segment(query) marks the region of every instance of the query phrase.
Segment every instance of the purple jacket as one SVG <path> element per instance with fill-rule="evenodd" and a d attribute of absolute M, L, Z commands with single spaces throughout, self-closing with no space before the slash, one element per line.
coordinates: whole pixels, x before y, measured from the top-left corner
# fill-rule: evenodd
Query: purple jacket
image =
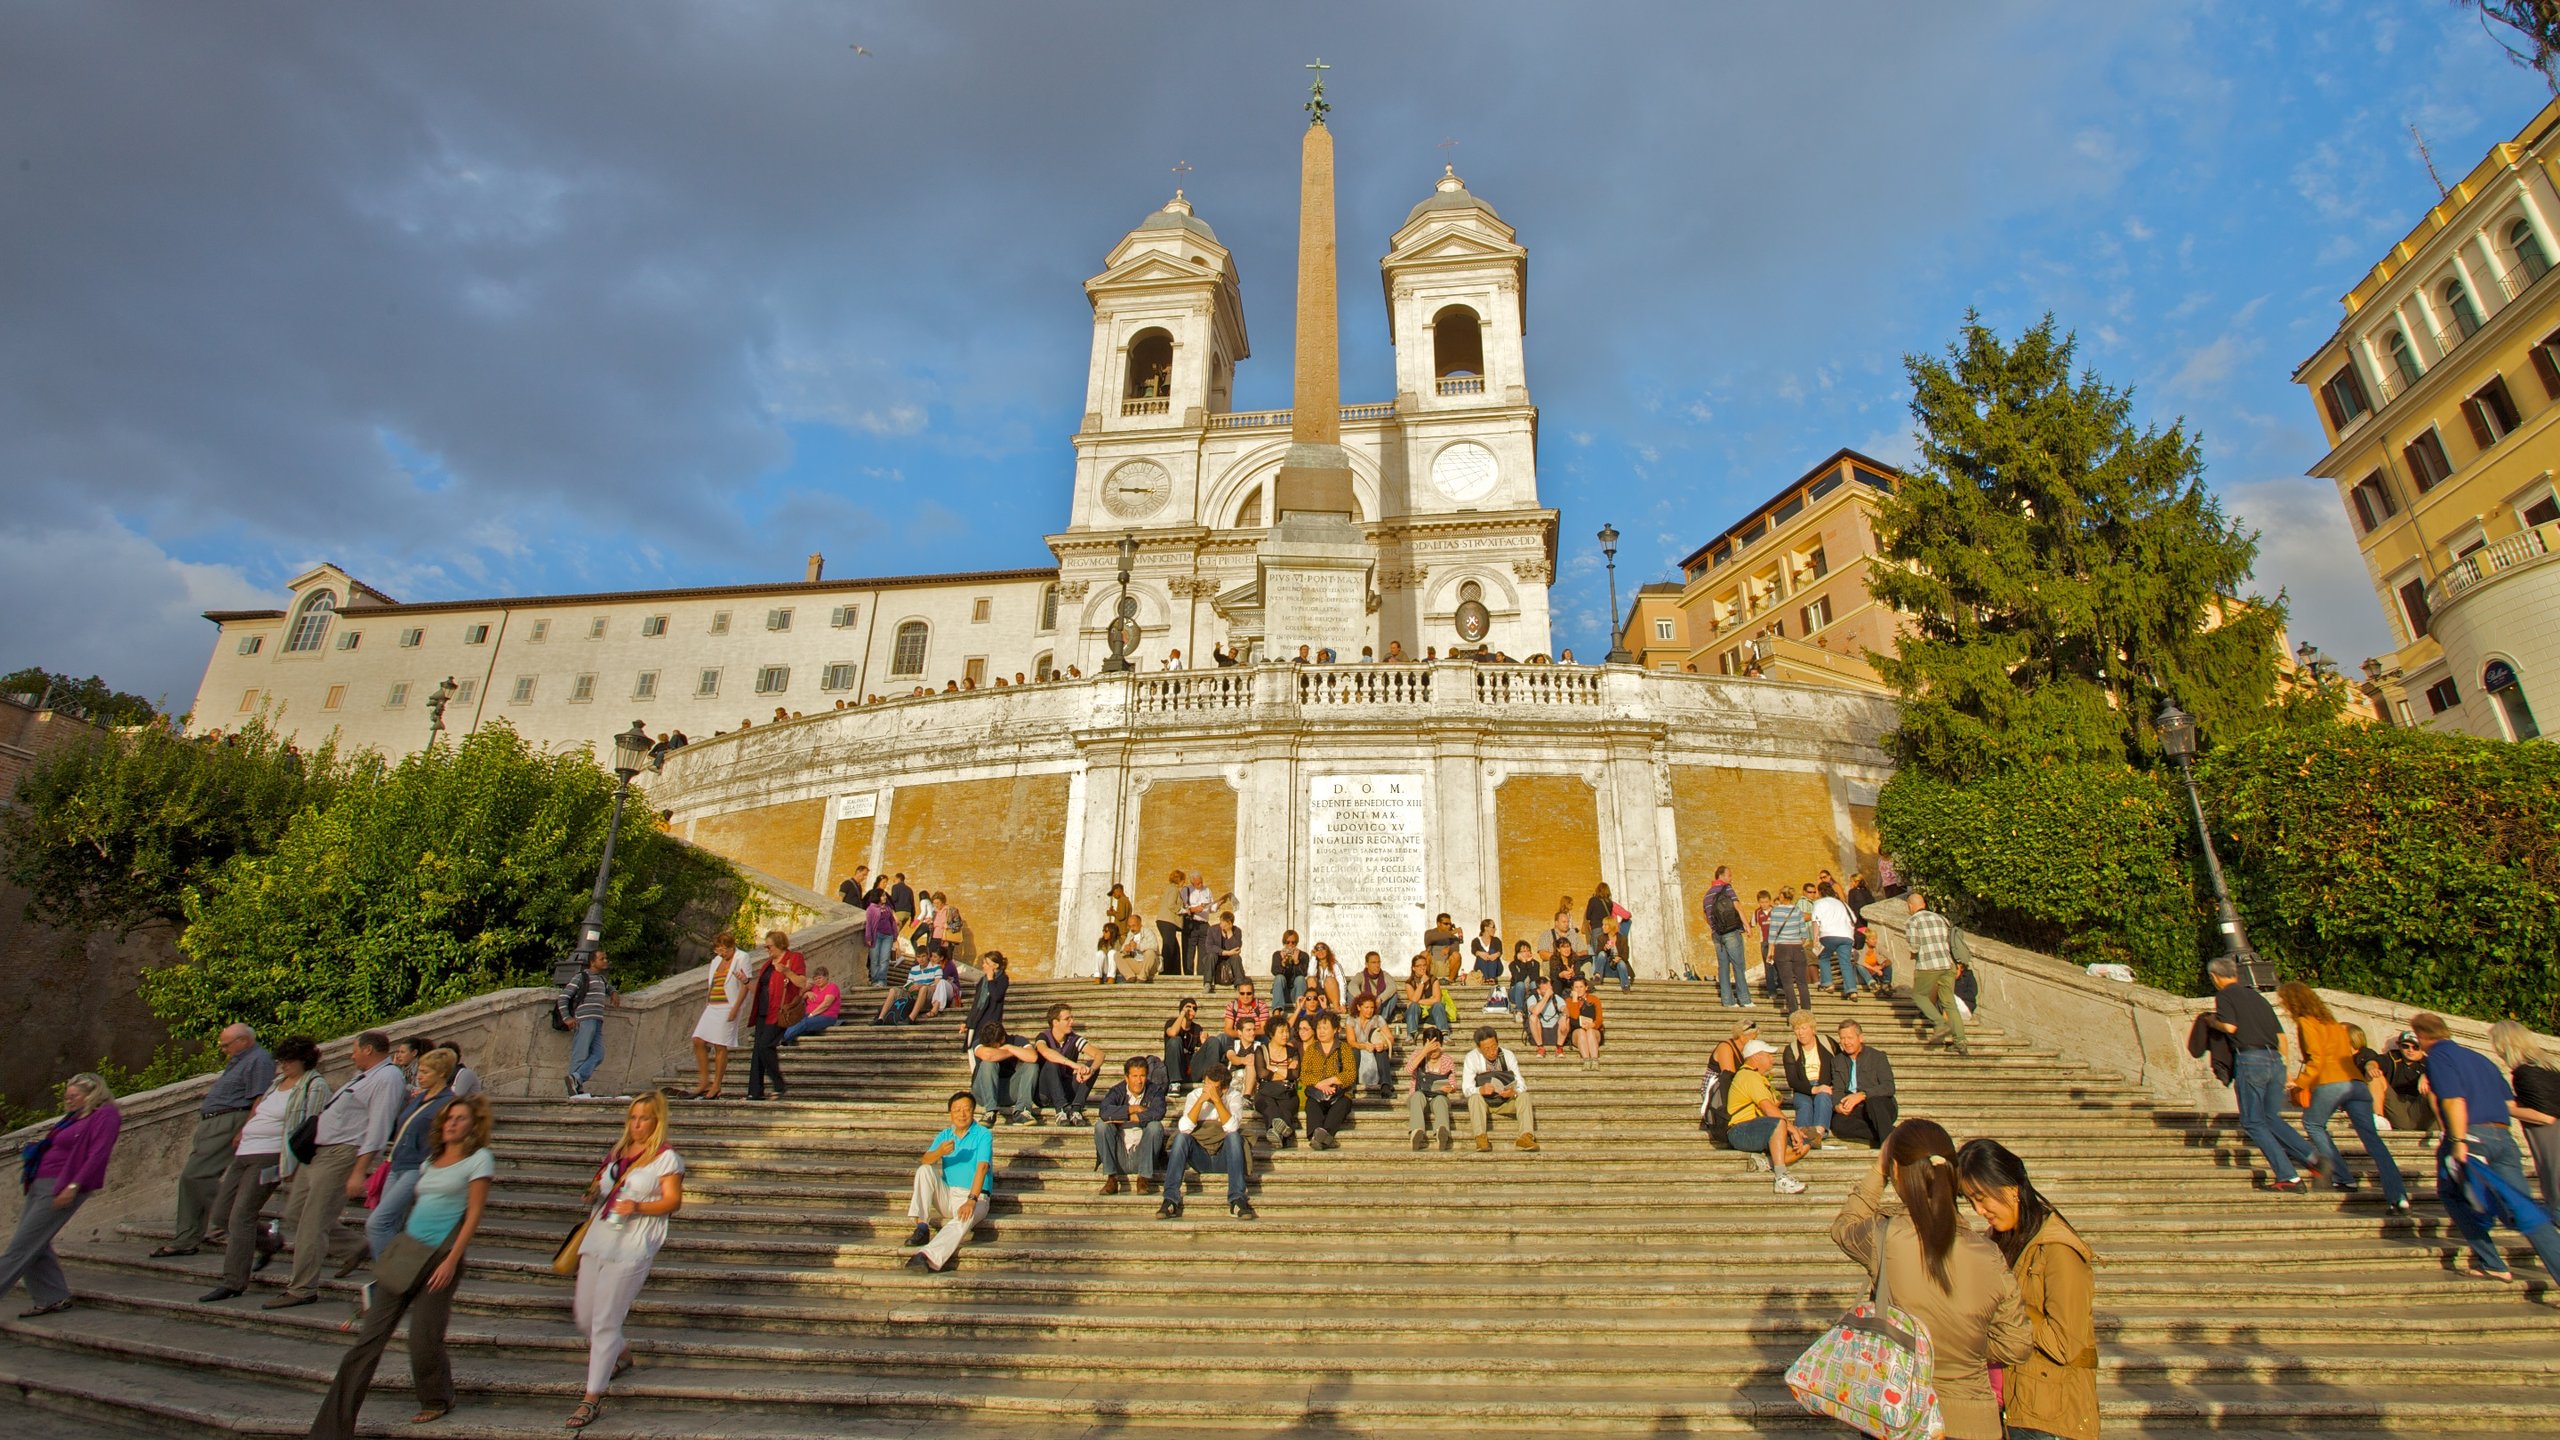
<path fill-rule="evenodd" d="M 886 902 L 870 904 L 866 910 L 865 935 L 866 940 L 875 942 L 881 939 L 894 937 L 896 933 L 896 918 Z"/>
<path fill-rule="evenodd" d="M 102 1188 L 121 1126 L 120 1108 L 108 1101 L 81 1116 L 63 1118 L 49 1133 L 48 1143 L 36 1169 L 36 1178 L 55 1177 L 58 1189 L 64 1185 L 76 1186 L 84 1193 Z"/>

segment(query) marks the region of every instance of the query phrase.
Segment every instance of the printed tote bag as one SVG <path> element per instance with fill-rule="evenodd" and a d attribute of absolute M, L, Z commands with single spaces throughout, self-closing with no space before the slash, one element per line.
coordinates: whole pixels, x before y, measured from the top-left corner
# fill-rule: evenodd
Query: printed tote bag
<path fill-rule="evenodd" d="M 1795 1361 L 1785 1376 L 1788 1387 L 1805 1410 L 1830 1416 L 1878 1440 L 1937 1440 L 1945 1433 L 1934 1387 L 1933 1346 L 1924 1326 L 1913 1316 L 1891 1306 L 1884 1259 L 1887 1221 L 1879 1218 L 1876 1229 L 1877 1280 L 1872 1299 L 1853 1308 Z"/>

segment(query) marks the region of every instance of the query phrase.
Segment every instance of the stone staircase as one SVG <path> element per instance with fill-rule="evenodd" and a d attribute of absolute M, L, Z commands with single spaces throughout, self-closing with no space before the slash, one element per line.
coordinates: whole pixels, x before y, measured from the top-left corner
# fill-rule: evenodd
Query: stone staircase
<path fill-rule="evenodd" d="M 1528 1059 L 1545 1150 L 1477 1152 L 1410 1152 L 1401 1109 L 1365 1102 L 1337 1152 L 1256 1149 L 1256 1222 L 1232 1221 L 1209 1194 L 1181 1222 L 1157 1222 L 1148 1196 L 1100 1197 L 1086 1130 L 999 1127 L 996 1231 L 944 1277 L 901 1268 L 908 1176 L 963 1073 L 955 1019 L 890 1030 L 855 1021 L 788 1051 L 789 1101 L 679 1104 L 674 1139 L 689 1160 L 688 1204 L 631 1321 L 637 1358 L 591 1435 L 672 1437 L 1050 1437 L 1145 1433 L 1474 1435 L 1832 1433 L 1794 1406 L 1780 1378 L 1792 1357 L 1863 1288 L 1826 1236 L 1830 1215 L 1873 1154 L 1835 1149 L 1804 1162 L 1810 1193 L 1786 1198 L 1696 1130 L 1696 1088 L 1708 1046 L 1727 1026 L 1708 986 L 1653 981 L 1608 1000 L 1612 1041 L 1602 1070 Z M 2418 1136 L 2392 1137 L 2420 1204 L 2414 1220 L 2387 1219 L 2372 1186 L 2353 1199 L 2274 1194 L 2231 1118 L 2156 1109 L 2107 1073 L 1980 1029 L 1972 1059 L 1923 1052 L 1907 1003 L 1832 1001 L 1824 1025 L 1853 1013 L 1896 1061 L 1904 1111 L 2009 1142 L 2098 1251 L 2102 1398 L 2109 1435 L 2552 1433 L 2560 1399 L 2560 1316 L 2537 1279 L 2513 1290 L 2463 1278 Z M 145 1259 L 154 1227 L 135 1226 L 120 1246 L 66 1254 L 81 1304 L 44 1321 L 0 1320 L 0 1413 L 13 1437 L 304 1433 L 343 1346 L 351 1283 L 322 1305 L 269 1315 L 248 1299 L 206 1308 L 216 1258 Z M 514 1099 L 499 1107 L 500 1178 L 451 1330 L 464 1405 L 430 1431 L 412 1431 L 401 1359 L 386 1362 L 368 1418 L 375 1432 L 513 1438 L 555 1434 L 582 1387 L 583 1346 L 568 1328 L 569 1288 L 546 1264 L 620 1118 L 615 1104 Z M 1114 1058 L 1157 1050 L 1161 1024 L 1194 982 L 1171 976 L 1151 987 L 1024 982 L 1009 1005 L 1019 1032 L 1062 999 Z"/>

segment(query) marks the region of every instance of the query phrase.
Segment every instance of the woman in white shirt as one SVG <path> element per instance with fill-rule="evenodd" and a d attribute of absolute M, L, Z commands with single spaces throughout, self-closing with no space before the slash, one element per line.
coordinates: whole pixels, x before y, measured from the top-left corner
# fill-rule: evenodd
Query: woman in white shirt
<path fill-rule="evenodd" d="M 1345 978 L 1335 954 L 1328 944 L 1320 941 L 1311 946 L 1312 966 L 1310 989 L 1324 994 L 1332 1007 L 1339 1012 L 1345 1008 L 1348 992 L 1345 986 Z"/>
<path fill-rule="evenodd" d="M 265 1262 L 257 1255 L 260 1212 L 274 1192 L 298 1167 L 286 1141 L 305 1118 L 318 1114 L 330 1094 L 327 1082 L 319 1073 L 319 1047 L 307 1037 L 294 1036 L 275 1046 L 276 1078 L 238 1134 L 225 1186 L 233 1198 L 229 1214 L 224 1219 L 227 1232 L 223 1278 L 215 1289 L 200 1297 L 200 1303 L 218 1303 L 241 1296 L 248 1289 L 253 1271 Z"/>
<path fill-rule="evenodd" d="M 1097 985 L 1114 983 L 1121 946 L 1121 931 L 1117 921 L 1108 921 L 1104 925 L 1094 953 L 1093 981 Z"/>
<path fill-rule="evenodd" d="M 725 930 L 714 938 L 714 959 L 709 974 L 705 1008 L 691 1036 L 700 1082 L 691 1099 L 719 1099 L 729 1051 L 737 1042 L 739 1020 L 750 1000 L 753 969 L 749 961 L 738 953 L 734 934 Z"/>
<path fill-rule="evenodd" d="M 1848 998 L 1855 995 L 1858 981 L 1853 956 L 1856 923 L 1855 918 L 1831 881 L 1823 879 L 1818 886 L 1818 896 L 1812 906 L 1814 928 L 1819 947 L 1817 970 L 1820 984 Z"/>
<path fill-rule="evenodd" d="M 682 1207 L 683 1160 L 667 1143 L 668 1107 L 662 1094 L 652 1091 L 635 1097 L 628 1108 L 624 1135 L 608 1155 L 589 1194 L 590 1220 L 580 1247 L 574 1307 L 575 1324 L 591 1340 L 585 1395 L 565 1427 L 580 1430 L 597 1420 L 609 1381 L 632 1366 L 623 1324 L 668 1233 L 668 1222 Z"/>

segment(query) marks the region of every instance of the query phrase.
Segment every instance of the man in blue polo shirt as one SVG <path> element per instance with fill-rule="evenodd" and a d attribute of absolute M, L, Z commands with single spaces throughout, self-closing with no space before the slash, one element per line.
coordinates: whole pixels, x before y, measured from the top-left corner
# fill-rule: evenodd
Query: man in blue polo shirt
<path fill-rule="evenodd" d="M 2424 1052 L 2427 1083 L 2440 1109 L 2443 1126 L 2438 1152 L 2440 1170 L 2458 1178 L 2463 1166 L 2483 1163 L 2519 1195 L 2530 1195 L 2511 1128 L 2509 1081 L 2492 1061 L 2450 1040 L 2448 1024 L 2435 1013 L 2419 1013 L 2408 1024 Z M 2440 1198 L 2472 1249 L 2474 1273 L 2512 1284 L 2515 1278 L 2493 1238 L 2490 1223 L 2462 1198 L 2459 1184 L 2440 1187 Z M 2549 1273 L 2560 1279 L 2560 1229 L 2545 1215 L 2539 1225 L 2523 1233 Z"/>
<path fill-rule="evenodd" d="M 992 1166 L 992 1132 L 975 1121 L 975 1099 L 965 1091 L 952 1094 L 947 1103 L 949 1124 L 936 1135 L 917 1168 L 908 1216 L 917 1223 L 907 1243 L 921 1248 L 908 1261 L 908 1266 L 942 1274 L 956 1266 L 956 1251 L 983 1221 L 990 1202 L 989 1183 Z"/>

